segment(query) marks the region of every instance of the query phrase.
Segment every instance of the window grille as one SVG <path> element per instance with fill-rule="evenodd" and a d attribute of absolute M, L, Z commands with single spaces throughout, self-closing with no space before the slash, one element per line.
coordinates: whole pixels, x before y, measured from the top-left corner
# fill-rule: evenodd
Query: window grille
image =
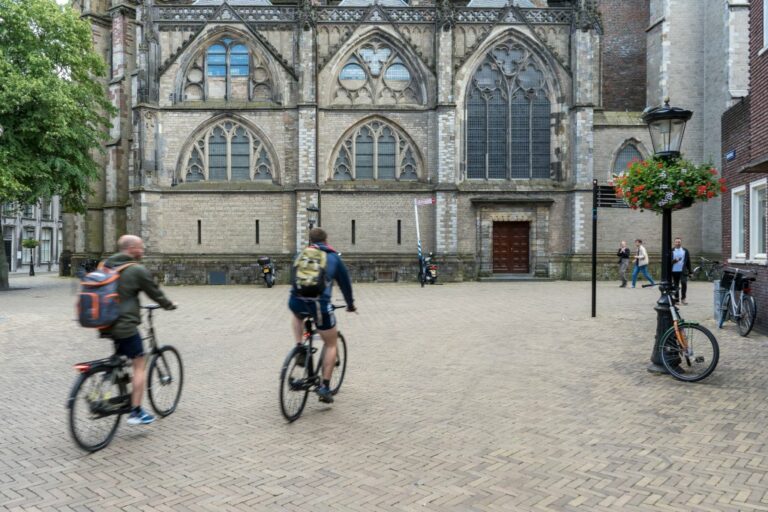
<path fill-rule="evenodd" d="M 614 174 L 620 174 L 626 171 L 628 164 L 634 160 L 642 160 L 642 155 L 634 144 L 628 144 L 622 148 L 617 155 L 613 170 Z"/>
<path fill-rule="evenodd" d="M 475 179 L 550 179 L 550 141 L 551 137 L 550 118 L 551 108 L 544 76 L 530 52 L 512 41 L 498 45 L 489 52 L 473 76 L 467 97 L 466 152 L 467 178 Z"/>
<path fill-rule="evenodd" d="M 356 128 L 344 138 L 336 153 L 332 174 L 332 180 L 417 180 L 419 175 L 419 166 L 413 145 L 400 130 L 377 119 Z"/>
<path fill-rule="evenodd" d="M 275 175 L 272 160 L 263 142 L 245 127 L 233 121 L 225 121 L 208 128 L 200 138 L 196 140 L 189 150 L 184 171 L 184 180 L 188 182 L 208 181 L 230 181 L 273 180 Z"/>

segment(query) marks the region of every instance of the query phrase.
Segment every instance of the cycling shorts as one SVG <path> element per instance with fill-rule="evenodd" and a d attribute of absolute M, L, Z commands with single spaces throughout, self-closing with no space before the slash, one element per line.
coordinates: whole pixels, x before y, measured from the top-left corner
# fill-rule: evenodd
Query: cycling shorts
<path fill-rule="evenodd" d="M 289 307 L 296 317 L 302 319 L 309 316 L 314 318 L 316 326 L 318 330 L 327 330 L 333 328 L 336 324 L 336 320 L 334 312 L 330 302 L 320 299 L 316 300 L 312 299 L 308 300 L 293 296 L 289 299 Z"/>

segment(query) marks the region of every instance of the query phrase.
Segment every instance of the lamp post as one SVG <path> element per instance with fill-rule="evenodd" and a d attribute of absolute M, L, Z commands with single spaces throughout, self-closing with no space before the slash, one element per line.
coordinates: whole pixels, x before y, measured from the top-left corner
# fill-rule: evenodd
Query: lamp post
<path fill-rule="evenodd" d="M 311 205 L 305 209 L 308 211 L 308 221 L 309 231 L 311 231 L 317 222 L 319 215 L 319 208 L 315 205 Z"/>
<path fill-rule="evenodd" d="M 664 106 L 646 110 L 643 115 L 643 121 L 648 125 L 655 156 L 666 161 L 670 161 L 679 158 L 683 135 L 687 121 L 692 117 L 692 112 L 681 108 L 669 106 L 669 98 L 665 98 Z M 669 308 L 662 296 L 654 308 L 657 313 L 657 327 L 654 346 L 648 371 L 662 373 L 666 373 L 660 358 L 660 342 L 663 335 L 672 324 L 672 318 Z M 668 289 L 671 285 L 671 275 L 672 209 L 665 206 L 662 210 L 662 272 L 660 290 Z"/>

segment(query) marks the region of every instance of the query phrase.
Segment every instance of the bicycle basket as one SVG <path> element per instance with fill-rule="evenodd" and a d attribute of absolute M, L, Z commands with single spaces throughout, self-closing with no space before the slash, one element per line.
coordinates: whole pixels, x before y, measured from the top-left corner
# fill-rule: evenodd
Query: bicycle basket
<path fill-rule="evenodd" d="M 730 288 L 731 285 L 736 274 L 733 272 L 724 269 L 722 277 L 720 281 L 720 288 Z"/>

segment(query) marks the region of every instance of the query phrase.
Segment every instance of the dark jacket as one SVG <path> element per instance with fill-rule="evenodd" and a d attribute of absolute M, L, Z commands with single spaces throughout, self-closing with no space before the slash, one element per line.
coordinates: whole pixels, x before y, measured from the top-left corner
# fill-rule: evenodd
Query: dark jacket
<path fill-rule="evenodd" d="M 617 255 L 619 258 L 619 264 L 623 258 L 628 260 L 630 257 L 630 250 L 627 246 L 626 248 L 621 248 L 617 251 Z"/>
<path fill-rule="evenodd" d="M 686 274 L 692 274 L 691 264 L 690 260 L 691 261 L 689 252 L 686 248 L 682 248 L 684 251 L 684 259 L 685 259 L 683 272 Z M 674 261 L 674 246 L 670 254 L 670 262 Z M 674 265 L 674 262 L 669 264 Z"/>
<path fill-rule="evenodd" d="M 138 332 L 138 326 L 141 322 L 139 292 L 143 291 L 154 301 L 166 309 L 172 308 L 173 304 L 166 297 L 154 281 L 149 271 L 129 255 L 120 253 L 109 256 L 104 265 L 112 268 L 128 263 L 137 263 L 121 271 L 118 289 L 120 304 L 120 314 L 118 319 L 108 331 L 116 338 L 120 339 L 131 337 Z"/>
<path fill-rule="evenodd" d="M 346 267 L 340 257 L 333 248 L 323 243 L 311 244 L 327 253 L 326 270 L 326 275 L 327 283 L 324 291 L 320 298 L 322 300 L 330 302 L 332 293 L 333 281 L 337 282 L 348 307 L 352 307 L 354 304 L 351 281 Z M 291 296 L 298 296 L 294 287 L 291 291 Z"/>

